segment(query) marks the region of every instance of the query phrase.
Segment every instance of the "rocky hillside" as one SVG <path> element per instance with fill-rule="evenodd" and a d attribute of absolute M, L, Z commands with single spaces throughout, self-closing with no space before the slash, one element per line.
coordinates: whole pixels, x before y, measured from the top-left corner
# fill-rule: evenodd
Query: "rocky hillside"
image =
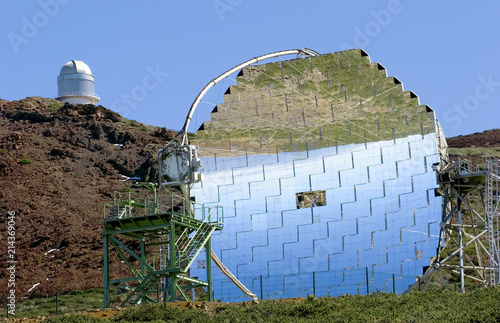
<path fill-rule="evenodd" d="M 457 148 L 471 148 L 475 147 L 486 148 L 492 148 L 500 146 L 500 129 L 493 129 L 491 130 L 487 130 L 480 133 L 476 133 L 468 135 L 448 138 L 447 141 L 450 147 Z"/>
<path fill-rule="evenodd" d="M 102 259 L 102 230 L 103 204 L 111 199 L 114 191 L 124 189 L 130 185 L 125 177 L 138 177 L 143 181 L 157 181 L 157 149 L 176 133 L 163 128 L 156 128 L 125 119 L 116 113 L 101 106 L 77 106 L 43 98 L 27 98 L 19 101 L 0 101 L 0 210 L 4 216 L 0 217 L 0 235 L 2 254 L 7 255 L 7 213 L 16 212 L 16 295 L 20 297 L 35 293 L 44 295 L 60 291 L 103 286 Z M 460 155 L 485 151 L 500 153 L 500 130 L 492 130 L 482 133 L 448 139 L 452 153 Z M 7 286 L 8 273 L 5 269 L 0 272 L 0 286 Z M 118 266 L 111 268 L 113 276 L 125 270 Z M 0 293 L 4 297 L 7 289 L 3 288 Z M 34 284 L 38 285 L 28 293 Z"/>
<path fill-rule="evenodd" d="M 103 204 L 111 199 L 115 190 L 120 190 L 131 185 L 125 177 L 138 177 L 145 181 L 157 181 L 157 148 L 172 138 L 174 132 L 160 128 L 156 128 L 125 119 L 116 113 L 101 106 L 64 104 L 55 100 L 39 98 L 27 98 L 20 101 L 0 101 L 0 212 L 5 215 L 0 218 L 0 239 L 2 243 L 2 254 L 7 255 L 7 212 L 15 212 L 16 232 L 16 295 L 21 298 L 33 285 L 40 283 L 31 291 L 42 294 L 65 290 L 103 286 L 102 261 L 102 230 Z M 0 273 L 0 286 L 7 286 L 7 271 L 3 269 Z M 7 288 L 3 288 L 0 294 L 5 295 Z"/>
<path fill-rule="evenodd" d="M 447 142 L 450 147 L 448 151 L 452 158 L 456 157 L 465 158 L 472 161 L 472 162 L 477 165 L 485 164 L 484 157 L 486 153 L 497 158 L 500 158 L 500 129 L 491 129 L 493 130 L 488 130 L 478 133 L 473 134 L 447 138 Z"/>

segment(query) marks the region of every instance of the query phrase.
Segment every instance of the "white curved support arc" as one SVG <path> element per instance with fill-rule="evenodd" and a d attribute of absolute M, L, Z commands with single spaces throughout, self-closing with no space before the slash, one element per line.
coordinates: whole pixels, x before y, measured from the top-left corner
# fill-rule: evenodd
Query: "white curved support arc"
<path fill-rule="evenodd" d="M 207 93 L 209 89 L 228 76 L 241 69 L 245 67 L 259 62 L 268 59 L 276 57 L 294 54 L 301 55 L 317 56 L 320 54 L 315 51 L 307 48 L 302 49 L 296 49 L 280 51 L 267 54 L 253 58 L 238 65 L 225 72 L 219 76 L 208 83 L 197 96 L 192 104 L 187 117 L 184 125 L 180 133 L 182 136 L 181 144 L 187 144 L 187 133 L 188 127 L 193 115 L 196 108 L 205 94 Z"/>

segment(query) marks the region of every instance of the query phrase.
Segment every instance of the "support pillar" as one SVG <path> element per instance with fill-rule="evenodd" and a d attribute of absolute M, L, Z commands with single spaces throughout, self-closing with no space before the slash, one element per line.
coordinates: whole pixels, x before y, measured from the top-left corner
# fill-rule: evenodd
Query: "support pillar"
<path fill-rule="evenodd" d="M 108 237 L 105 233 L 103 236 L 103 260 L 104 282 L 104 308 L 109 308 L 110 303 L 109 286 L 109 255 L 108 257 L 109 248 Z"/>
<path fill-rule="evenodd" d="M 205 246 L 206 253 L 206 257 L 207 277 L 207 284 L 208 282 L 207 289 L 207 301 L 211 302 L 215 301 L 213 299 L 213 293 L 212 272 L 212 260 L 211 255 L 212 251 L 211 246 L 211 237 L 210 237 L 207 242 Z"/>
<path fill-rule="evenodd" d="M 140 255 L 143 261 L 143 263 L 141 263 L 141 274 L 144 278 L 146 275 L 146 269 L 145 265 L 146 259 L 146 250 L 145 243 L 144 239 L 140 241 L 140 250 L 141 254 Z"/>
<path fill-rule="evenodd" d="M 463 249 L 462 228 L 462 214 L 460 210 L 461 202 L 460 198 L 457 197 L 457 208 L 458 208 L 457 212 L 458 234 L 459 259 L 460 271 L 460 273 L 461 293 L 465 293 L 464 269 L 463 256 Z"/>
<path fill-rule="evenodd" d="M 175 224 L 173 221 L 170 225 L 169 232 L 169 241 L 170 259 L 169 259 L 171 268 L 175 263 L 176 250 L 175 245 Z M 174 273 L 169 276 L 170 280 L 170 292 L 169 290 L 170 297 L 169 301 L 171 302 L 175 302 L 176 300 L 176 274 Z"/>
<path fill-rule="evenodd" d="M 177 291 L 176 288 L 176 274 L 174 273 L 169 276 L 169 280 L 170 285 L 169 288 L 170 288 L 169 292 L 170 296 L 169 302 L 175 302 L 177 301 L 176 296 Z"/>

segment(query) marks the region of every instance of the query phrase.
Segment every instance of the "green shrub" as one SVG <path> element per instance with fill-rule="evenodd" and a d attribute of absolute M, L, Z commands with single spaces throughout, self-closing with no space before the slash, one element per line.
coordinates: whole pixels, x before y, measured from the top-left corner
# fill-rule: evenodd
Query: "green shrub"
<path fill-rule="evenodd" d="M 118 314 L 113 320 L 116 322 L 149 322 L 157 320 L 162 320 L 170 322 L 210 322 L 210 317 L 206 312 L 199 310 L 193 310 L 177 308 L 168 303 L 156 304 L 148 304 L 150 303 L 139 306 L 131 307 L 126 309 Z"/>
<path fill-rule="evenodd" d="M 119 322 L 147 322 L 151 321 L 186 322 L 322 322 L 352 321 L 361 322 L 367 321 L 374 322 L 433 322 L 437 321 L 468 322 L 495 322 L 500 320 L 500 313 L 497 308 L 500 301 L 500 288 L 490 288 L 477 290 L 462 294 L 447 290 L 442 290 L 423 292 L 418 292 L 402 295 L 378 292 L 368 295 L 345 295 L 337 297 L 322 297 L 318 298 L 311 296 L 305 299 L 296 301 L 284 300 L 272 300 L 262 301 L 258 304 L 249 305 L 221 304 L 208 314 L 202 309 L 177 308 L 168 304 L 148 304 L 141 306 L 128 308 L 118 314 L 112 321 Z"/>
<path fill-rule="evenodd" d="M 17 162 L 21 165 L 25 165 L 30 164 L 33 162 L 29 159 L 25 158 L 22 159 Z"/>
<path fill-rule="evenodd" d="M 105 322 L 102 320 L 91 316 L 80 314 L 67 314 L 67 315 L 51 317 L 49 318 L 45 321 L 43 322 L 50 323 L 100 323 Z"/>
<path fill-rule="evenodd" d="M 135 120 L 129 120 L 129 125 L 133 127 L 139 127 L 141 124 Z"/>
<path fill-rule="evenodd" d="M 114 322 L 218 322 L 339 322 L 435 322 L 439 321 L 460 322 L 500 322 L 500 314 L 497 307 L 500 302 L 500 288 L 479 289 L 462 294 L 451 290 L 438 290 L 412 293 L 401 295 L 377 292 L 369 295 L 346 295 L 335 297 L 328 296 L 317 298 L 313 296 L 300 300 L 265 300 L 257 304 L 244 303 L 240 304 L 208 304 L 209 312 L 201 308 L 178 307 L 169 303 L 157 304 L 147 304 L 125 308 L 109 321 Z M 60 294 L 60 304 L 65 303 L 67 309 L 60 308 L 61 312 L 98 308 L 102 306 L 103 297 L 101 288 L 82 291 L 74 291 Z M 42 297 L 28 300 L 20 304 L 19 311 L 20 316 L 48 315 L 55 314 L 55 297 Z M 77 322 L 105 322 L 96 318 L 80 314 L 70 314 L 49 318 L 46 322 L 52 323 Z M 118 302 L 117 295 L 113 301 Z"/>

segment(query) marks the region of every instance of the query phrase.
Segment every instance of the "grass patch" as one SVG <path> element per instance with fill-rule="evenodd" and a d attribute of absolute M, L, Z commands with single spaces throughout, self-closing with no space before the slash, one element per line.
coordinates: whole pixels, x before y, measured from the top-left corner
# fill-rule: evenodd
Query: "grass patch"
<path fill-rule="evenodd" d="M 20 160 L 19 159 L 18 164 L 23 165 L 31 164 L 32 162 L 31 160 L 27 158 L 24 158 Z"/>
<path fill-rule="evenodd" d="M 45 108 L 51 111 L 56 111 L 60 109 L 60 108 L 64 106 L 64 103 L 60 101 L 54 99 L 39 97 L 28 97 L 19 101 L 20 102 L 21 102 L 27 106 L 34 107 L 40 106 Z"/>
<path fill-rule="evenodd" d="M 141 123 L 140 123 L 135 120 L 128 120 L 130 126 L 134 127 L 138 127 L 141 126 Z"/>
<path fill-rule="evenodd" d="M 56 111 L 60 109 L 60 108 L 64 106 L 64 103 L 60 101 L 53 99 L 45 99 L 45 103 L 46 105 L 48 110 L 52 111 Z"/>
<path fill-rule="evenodd" d="M 72 313 L 103 308 L 104 300 L 104 293 L 102 288 L 95 288 L 93 289 L 68 291 L 68 292 L 59 292 L 59 310 L 60 314 Z M 33 294 L 29 298 L 22 302 L 19 302 L 16 306 L 16 317 L 48 316 L 56 313 L 56 296 L 45 297 L 40 295 Z M 111 293 L 111 302 L 113 303 L 118 301 L 119 296 L 115 293 Z M 68 322 L 80 322 L 80 321 L 66 321 Z"/>
<path fill-rule="evenodd" d="M 45 321 L 43 322 L 50 323 L 99 323 L 104 322 L 103 320 L 88 315 L 80 314 L 67 314 L 69 315 L 51 317 L 49 318 Z"/>
<path fill-rule="evenodd" d="M 242 303 L 234 304 L 208 303 L 208 309 L 173 306 L 169 303 L 144 305 L 126 308 L 107 322 L 257 322 L 378 322 L 434 322 L 438 321 L 457 322 L 498 322 L 500 318 L 498 307 L 500 300 L 500 288 L 479 289 L 463 294 L 450 290 L 437 290 L 399 295 L 387 293 L 375 293 L 368 295 L 346 295 L 335 297 L 330 296 L 318 298 L 312 296 L 299 300 L 272 300 L 262 301 L 258 304 Z M 64 300 L 69 312 L 82 311 L 102 307 L 102 289 L 88 289 L 90 290 L 69 292 L 59 297 Z M 46 310 L 33 311 L 29 306 L 42 306 L 33 304 L 41 298 L 30 299 L 18 305 L 16 316 L 47 316 L 55 313 L 55 297 L 43 298 Z M 82 314 L 70 314 L 49 317 L 45 322 L 54 323 L 104 322 L 106 321 Z"/>
<path fill-rule="evenodd" d="M 466 158 L 470 156 L 482 156 L 480 155 L 488 154 L 493 156 L 497 158 L 500 158 L 500 147 L 468 147 L 464 148 L 448 148 L 448 153 L 449 151 L 450 156 L 456 156 L 464 158 Z"/>
<path fill-rule="evenodd" d="M 500 313 L 497 308 L 500 301 L 500 288 L 489 288 L 462 294 L 451 291 L 440 291 L 418 292 L 405 295 L 399 295 L 383 293 L 376 293 L 369 295 L 347 295 L 336 297 L 329 297 L 317 298 L 313 296 L 298 301 L 282 300 L 270 300 L 252 305 L 247 303 L 238 305 L 230 304 L 222 304 L 212 309 L 208 312 L 200 309 L 193 309 L 173 307 L 169 304 L 147 305 L 125 309 L 111 320 L 115 322 L 352 322 L 434 322 L 438 321 L 459 322 L 494 322 L 500 320 Z"/>

